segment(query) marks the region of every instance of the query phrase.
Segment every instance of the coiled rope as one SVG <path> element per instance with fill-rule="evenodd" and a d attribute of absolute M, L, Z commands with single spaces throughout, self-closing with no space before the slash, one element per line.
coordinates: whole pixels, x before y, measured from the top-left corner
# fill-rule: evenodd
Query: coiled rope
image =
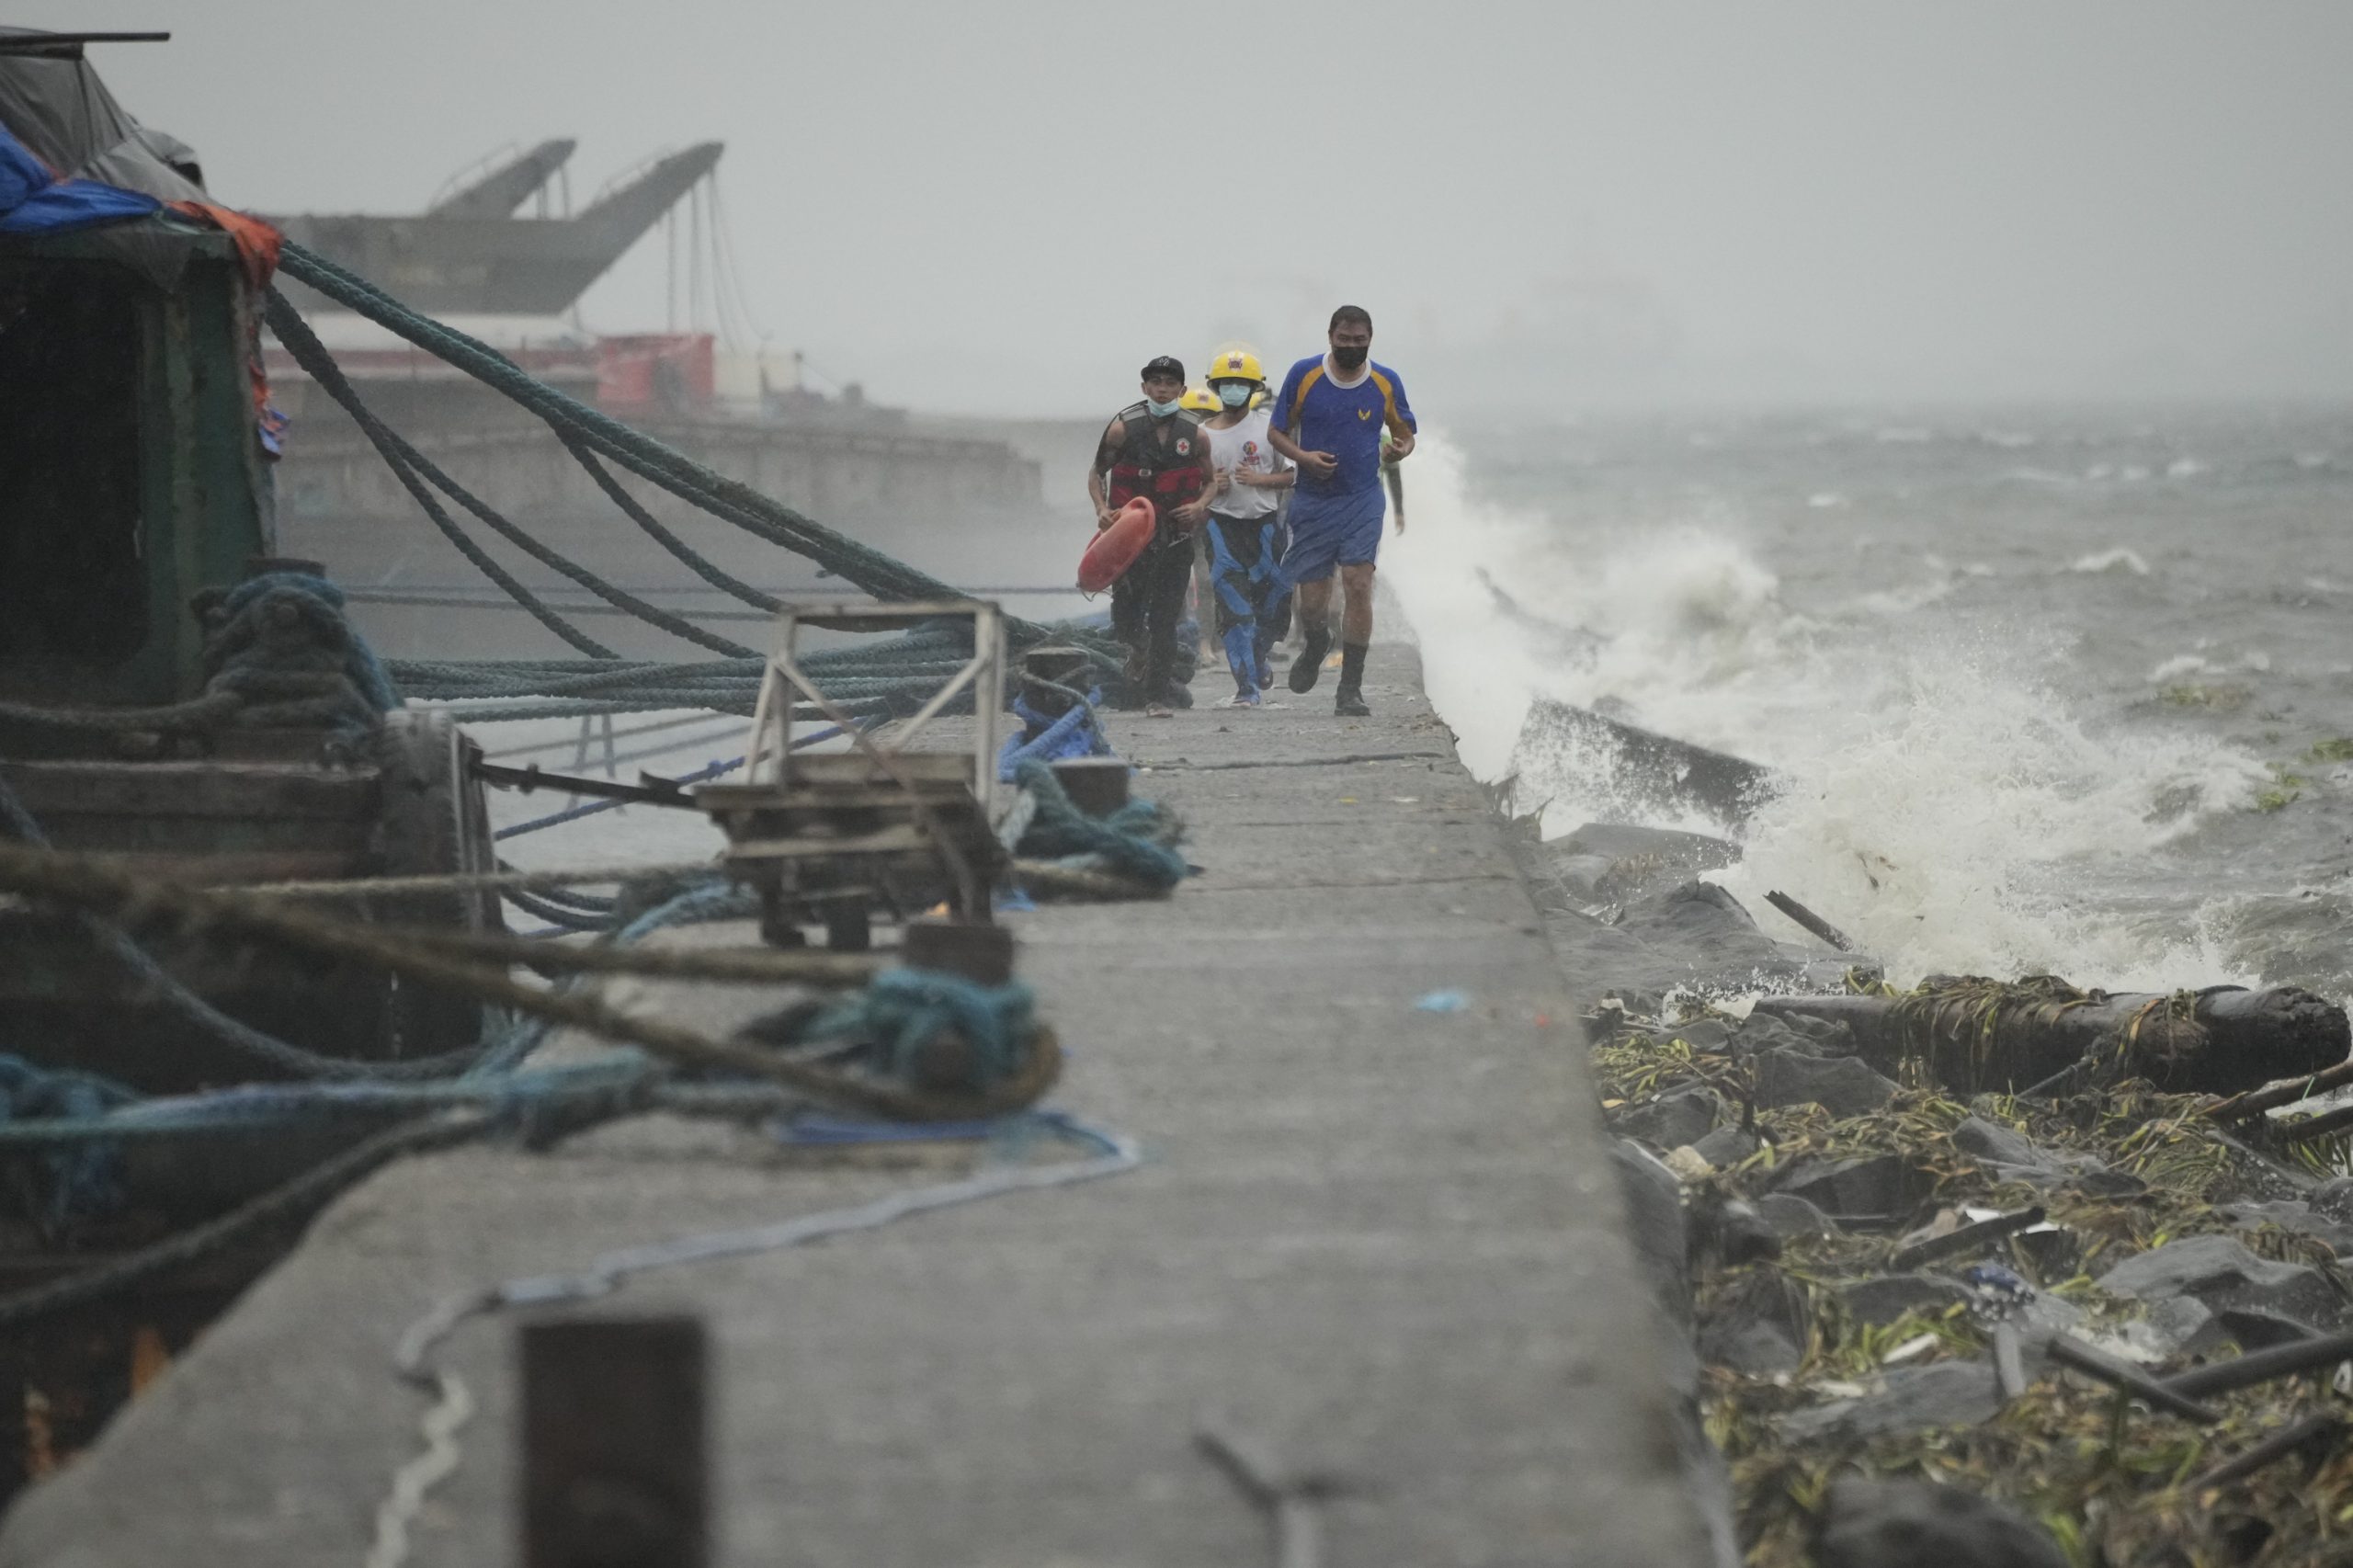
<path fill-rule="evenodd" d="M 624 1011 L 586 994 L 525 985 L 506 971 L 521 955 L 493 936 L 398 932 L 288 908 L 280 899 L 140 881 L 99 859 L 0 843 L 0 888 L 113 920 L 128 913 L 185 931 L 212 933 L 387 970 L 405 981 L 449 991 L 650 1051 L 683 1067 L 733 1074 L 776 1084 L 817 1100 L 874 1114 L 916 1119 L 1002 1112 L 1031 1104 L 1049 1088 L 1060 1071 L 1060 1056 L 1051 1031 L 1039 1027 L 1011 1075 L 971 1088 L 912 1090 L 882 1078 L 837 1071 L 710 1035 L 660 1017 Z"/>
<path fill-rule="evenodd" d="M 883 1069 L 904 1081 L 915 1082 L 926 1073 L 926 1051 L 945 1031 L 952 1031 L 969 1055 L 969 1075 L 981 1084 L 1001 1081 L 1020 1071 L 1022 1053 L 1030 1047 L 1035 1028 L 1033 993 L 1020 982 L 988 987 L 943 971 L 904 968 L 882 971 L 866 987 L 807 1016 L 787 1032 L 794 1045 L 854 1042 L 874 1050 Z"/>
<path fill-rule="evenodd" d="M 206 733 L 224 728 L 326 728 L 347 737 L 374 730 L 380 715 L 400 705 L 400 697 L 385 667 L 345 616 L 342 591 L 323 576 L 275 571 L 199 597 L 196 607 L 205 627 L 199 664 L 206 680 L 202 695 L 180 703 L 151 707 L 73 708 L 0 703 L 0 720 L 34 727 L 99 733 Z"/>
<path fill-rule="evenodd" d="M 1016 780 L 1036 805 L 1016 846 L 1016 854 L 1024 858 L 1016 869 L 1024 879 L 1050 891 L 1074 891 L 1106 897 L 1105 889 L 1124 884 L 1125 892 L 1108 896 L 1161 896 L 1188 876 L 1191 868 L 1174 846 L 1182 839 L 1183 826 L 1173 812 L 1152 800 L 1133 799 L 1106 818 L 1090 817 L 1074 803 L 1048 764 L 1031 757 L 1016 765 Z M 1056 888 L 1055 870 L 1083 873 Z"/>
<path fill-rule="evenodd" d="M 1066 759 L 1111 755 L 1111 746 L 1099 723 L 1096 710 L 1102 698 L 1099 689 L 1082 694 L 1066 687 L 1056 687 L 1073 700 L 1061 715 L 1051 715 L 1017 692 L 1010 706 L 1024 725 L 1023 733 L 1007 737 L 998 755 L 998 776 L 1001 781 L 1015 781 L 1019 763 L 1033 760 L 1048 763 Z"/>

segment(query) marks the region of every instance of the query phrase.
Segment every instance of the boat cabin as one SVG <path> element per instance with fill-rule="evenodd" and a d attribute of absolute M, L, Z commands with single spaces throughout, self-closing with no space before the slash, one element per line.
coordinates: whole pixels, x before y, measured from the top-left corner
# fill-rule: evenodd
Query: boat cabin
<path fill-rule="evenodd" d="M 200 687 L 200 627 L 189 603 L 200 589 L 239 582 L 250 559 L 273 553 L 269 460 L 261 445 L 252 368 L 259 301 L 230 236 L 165 212 L 122 224 L 29 235 L 0 234 L 0 699 L 58 705 L 151 705 L 183 699 Z"/>

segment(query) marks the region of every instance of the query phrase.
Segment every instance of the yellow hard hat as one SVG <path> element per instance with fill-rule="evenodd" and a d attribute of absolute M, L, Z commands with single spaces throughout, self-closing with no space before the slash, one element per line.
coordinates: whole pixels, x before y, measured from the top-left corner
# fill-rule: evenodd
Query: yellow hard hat
<path fill-rule="evenodd" d="M 1222 407 L 1221 400 L 1205 387 L 1195 386 L 1188 388 L 1180 400 L 1180 406 L 1187 410 L 1204 413 L 1217 413 Z"/>
<path fill-rule="evenodd" d="M 1212 358 L 1206 378 L 1212 382 L 1222 380 L 1242 380 L 1263 386 L 1265 379 L 1260 360 L 1255 353 L 1245 348 L 1236 347 L 1222 350 Z"/>

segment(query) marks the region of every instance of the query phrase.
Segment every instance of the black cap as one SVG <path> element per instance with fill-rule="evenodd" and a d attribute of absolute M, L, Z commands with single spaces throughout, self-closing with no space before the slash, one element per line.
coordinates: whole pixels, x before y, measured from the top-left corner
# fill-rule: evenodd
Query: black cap
<path fill-rule="evenodd" d="M 1175 358 L 1164 355 L 1154 358 L 1143 367 L 1141 375 L 1142 379 L 1148 380 L 1164 376 L 1184 381 L 1186 374 L 1182 362 Z"/>

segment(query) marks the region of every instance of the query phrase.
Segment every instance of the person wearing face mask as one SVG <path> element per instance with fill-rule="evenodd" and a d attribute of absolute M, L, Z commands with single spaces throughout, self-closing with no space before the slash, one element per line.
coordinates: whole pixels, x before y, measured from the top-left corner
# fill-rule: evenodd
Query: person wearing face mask
<path fill-rule="evenodd" d="M 1343 305 L 1330 318 L 1327 353 L 1301 360 L 1290 369 L 1272 407 L 1271 445 L 1300 470 L 1290 515 L 1290 540 L 1279 574 L 1285 585 L 1296 588 L 1296 610 L 1305 628 L 1305 644 L 1290 670 L 1290 688 L 1302 694 L 1313 688 L 1331 642 L 1326 619 L 1336 568 L 1347 591 L 1341 630 L 1342 666 L 1335 712 L 1346 717 L 1370 714 L 1361 692 L 1362 668 L 1372 631 L 1371 587 L 1385 508 L 1382 465 L 1401 461 L 1413 451 L 1418 426 L 1395 370 L 1370 360 L 1372 320 L 1360 307 Z"/>
<path fill-rule="evenodd" d="M 1227 706 L 1256 707 L 1273 678 L 1267 656 L 1287 616 L 1276 574 L 1279 558 L 1278 509 L 1281 494 L 1295 482 L 1296 470 L 1273 449 L 1269 439 L 1270 415 L 1263 405 L 1265 380 L 1257 356 L 1244 349 L 1229 349 L 1213 358 L 1208 382 L 1222 408 L 1204 424 L 1217 475 L 1206 531 L 1211 583 L 1222 647 L 1237 687 Z"/>
<path fill-rule="evenodd" d="M 1159 521 L 1153 541 L 1114 585 L 1111 617 L 1114 634 L 1130 650 L 1126 673 L 1131 705 L 1142 705 L 1148 716 L 1167 717 L 1173 704 L 1189 706 L 1190 699 L 1173 680 L 1176 642 L 1193 555 L 1191 537 L 1206 517 L 1208 493 L 1215 482 L 1209 447 L 1197 416 L 1182 408 L 1187 381 L 1181 361 L 1162 355 L 1142 369 L 1142 400 L 1121 410 L 1106 426 L 1088 476 L 1088 493 L 1101 530 L 1110 528 L 1120 507 L 1138 495 L 1152 501 Z"/>
<path fill-rule="evenodd" d="M 1206 526 L 1196 534 L 1191 599 L 1199 631 L 1199 661 L 1202 665 L 1212 665 L 1222 657 L 1223 649 L 1217 631 L 1216 594 L 1212 580 L 1209 543 L 1211 531 Z M 1199 403 L 1191 401 L 1196 394 L 1188 390 L 1187 406 L 1200 408 L 1206 424 L 1225 406 L 1205 385 L 1199 389 Z M 1228 340 L 1211 354 L 1212 363 L 1234 350 L 1255 356 L 1255 348 L 1238 340 Z M 1256 410 L 1270 404 L 1273 390 L 1262 383 L 1252 392 L 1246 408 Z M 1290 494 L 1286 489 L 1279 499 L 1276 516 L 1278 538 L 1283 538 L 1281 506 Z M 1287 619 L 1289 599 L 1280 601 Z"/>

